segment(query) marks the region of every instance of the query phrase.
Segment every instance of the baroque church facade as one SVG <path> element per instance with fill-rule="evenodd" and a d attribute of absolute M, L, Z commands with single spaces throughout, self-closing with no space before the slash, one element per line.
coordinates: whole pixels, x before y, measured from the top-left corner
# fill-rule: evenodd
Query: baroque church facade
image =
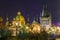
<path fill-rule="evenodd" d="M 9 27 L 9 30 L 13 31 L 12 32 L 12 36 L 15 36 L 19 34 L 20 30 L 20 29 L 22 26 L 23 24 L 25 27 L 25 20 L 23 16 L 22 17 L 20 10 L 19 12 L 18 10 L 17 15 L 14 19 L 13 17 L 12 25 L 13 26 Z"/>

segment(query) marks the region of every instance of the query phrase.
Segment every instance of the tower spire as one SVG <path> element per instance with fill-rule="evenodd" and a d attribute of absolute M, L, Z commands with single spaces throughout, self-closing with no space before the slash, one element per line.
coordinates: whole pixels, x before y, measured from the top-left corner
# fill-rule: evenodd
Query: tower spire
<path fill-rule="evenodd" d="M 38 23 L 38 15 L 36 18 L 36 19 Z"/>
<path fill-rule="evenodd" d="M 36 23 L 36 21 L 34 17 L 33 23 Z"/>
<path fill-rule="evenodd" d="M 29 23 L 29 14 L 27 20 Z"/>
<path fill-rule="evenodd" d="M 48 30 L 51 26 L 51 19 L 49 11 L 48 12 L 47 7 L 46 0 L 42 1 L 45 2 L 43 4 L 42 15 L 40 18 L 40 23 L 42 27 L 43 28 L 47 28 L 48 26 Z"/>
<path fill-rule="evenodd" d="M 44 16 L 44 5 L 43 5 L 42 16 Z"/>
<path fill-rule="evenodd" d="M 8 17 L 6 19 L 8 22 Z"/>
<path fill-rule="evenodd" d="M 47 5 L 46 0 L 43 0 L 43 4 L 42 15 L 44 17 L 49 17 L 48 10 L 47 9 Z"/>

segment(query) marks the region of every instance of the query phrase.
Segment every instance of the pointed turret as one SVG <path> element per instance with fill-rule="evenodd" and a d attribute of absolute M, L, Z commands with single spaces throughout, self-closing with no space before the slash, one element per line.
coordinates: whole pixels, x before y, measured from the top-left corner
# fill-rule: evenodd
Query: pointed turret
<path fill-rule="evenodd" d="M 4 25 L 6 25 L 5 29 L 8 29 L 9 25 L 9 21 L 7 16 L 6 20 L 6 24 Z"/>
<path fill-rule="evenodd" d="M 51 27 L 51 14 L 48 10 L 47 7 L 46 0 L 43 0 L 43 5 L 42 14 L 40 18 L 40 23 L 42 27 L 47 27 L 45 28 L 49 27 L 47 28 Z"/>
<path fill-rule="evenodd" d="M 27 20 L 29 23 L 29 14 Z"/>
<path fill-rule="evenodd" d="M 48 11 L 47 6 L 46 0 L 43 0 L 43 6 L 42 13 L 42 17 L 49 17 L 50 16 Z"/>
<path fill-rule="evenodd" d="M 37 15 L 36 20 L 38 23 L 38 17 Z"/>
<path fill-rule="evenodd" d="M 37 23 L 35 19 L 35 17 L 32 23 L 33 24 Z"/>
<path fill-rule="evenodd" d="M 29 14 L 27 20 L 27 25 L 31 24 L 29 23 L 30 19 L 29 21 Z"/>
<path fill-rule="evenodd" d="M 6 19 L 8 22 L 8 17 Z"/>
<path fill-rule="evenodd" d="M 42 13 L 42 17 L 49 17 L 50 16 L 47 9 L 47 6 L 43 5 Z"/>

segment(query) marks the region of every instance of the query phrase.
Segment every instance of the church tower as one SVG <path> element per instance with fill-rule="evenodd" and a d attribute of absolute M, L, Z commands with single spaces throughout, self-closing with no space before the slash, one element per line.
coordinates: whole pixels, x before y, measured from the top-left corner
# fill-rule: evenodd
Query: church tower
<path fill-rule="evenodd" d="M 41 26 L 45 28 L 46 27 L 47 28 L 51 27 L 51 15 L 48 11 L 47 9 L 47 5 L 44 4 L 43 6 L 41 18 L 40 16 L 40 22 Z"/>
<path fill-rule="evenodd" d="M 28 22 L 30 21 L 29 18 L 30 20 L 29 16 L 29 14 L 27 20 L 27 25 L 31 24 Z"/>

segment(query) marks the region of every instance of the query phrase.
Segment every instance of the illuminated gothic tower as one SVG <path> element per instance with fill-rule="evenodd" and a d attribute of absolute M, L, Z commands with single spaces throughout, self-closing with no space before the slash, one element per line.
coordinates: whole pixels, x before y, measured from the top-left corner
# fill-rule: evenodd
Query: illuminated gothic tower
<path fill-rule="evenodd" d="M 48 6 L 44 5 L 43 4 L 42 15 L 40 18 L 40 22 L 43 27 L 48 27 L 46 28 L 51 27 L 51 14 L 48 12 L 47 7 Z"/>
<path fill-rule="evenodd" d="M 3 19 L 4 18 L 0 17 L 0 28 L 2 28 L 2 25 Z"/>

